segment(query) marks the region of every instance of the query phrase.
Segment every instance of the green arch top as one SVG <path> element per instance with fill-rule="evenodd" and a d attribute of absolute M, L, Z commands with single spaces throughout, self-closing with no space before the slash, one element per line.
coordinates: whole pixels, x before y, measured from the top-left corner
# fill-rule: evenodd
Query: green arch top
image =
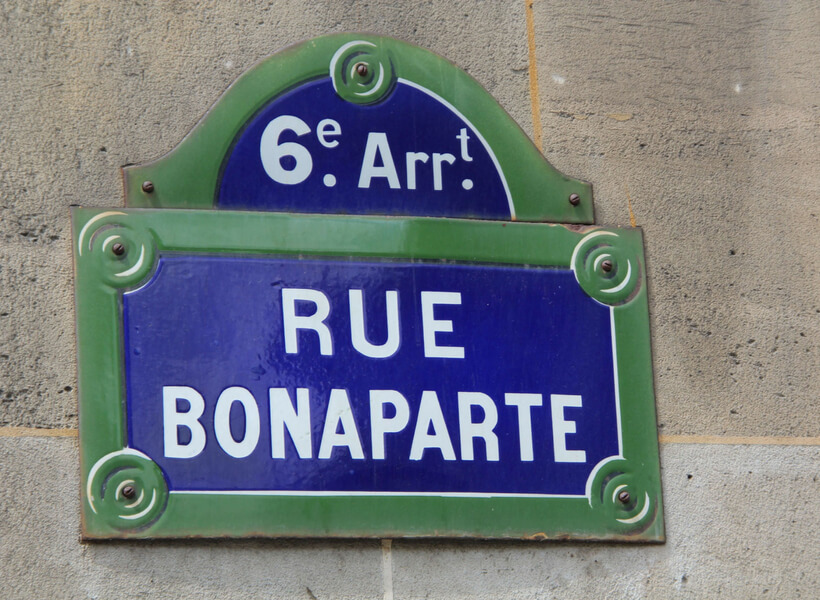
<path fill-rule="evenodd" d="M 126 207 L 214 209 L 221 169 L 237 137 L 254 117 L 273 100 L 305 83 L 332 76 L 337 95 L 352 103 L 365 104 L 390 91 L 391 81 L 399 79 L 425 88 L 453 107 L 474 126 L 492 150 L 507 185 L 515 219 L 521 221 L 593 224 L 592 190 L 590 184 L 567 177 L 550 165 L 519 126 L 478 82 L 448 61 L 429 51 L 389 37 L 357 34 L 339 34 L 321 37 L 292 46 L 260 62 L 237 79 L 201 120 L 171 152 L 151 163 L 123 168 Z M 355 42 L 372 48 L 371 52 L 358 52 L 355 61 L 371 66 L 362 77 L 353 69 L 340 67 L 339 55 Z M 385 57 L 391 71 L 385 79 L 377 69 Z"/>

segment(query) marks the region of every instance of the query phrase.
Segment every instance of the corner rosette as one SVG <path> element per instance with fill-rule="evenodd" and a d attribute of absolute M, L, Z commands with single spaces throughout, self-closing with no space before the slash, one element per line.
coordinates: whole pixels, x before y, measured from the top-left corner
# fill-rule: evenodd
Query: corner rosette
<path fill-rule="evenodd" d="M 101 458 L 92 468 L 88 476 L 86 492 L 87 501 L 92 511 L 101 517 L 112 527 L 123 530 L 137 530 L 146 528 L 155 522 L 165 509 L 168 498 L 168 487 L 161 470 L 149 457 L 138 451 L 127 448 L 109 454 Z"/>
<path fill-rule="evenodd" d="M 645 477 L 635 473 L 626 460 L 621 459 L 609 462 L 596 474 L 592 483 L 590 502 L 594 508 L 605 512 L 609 525 L 624 535 L 637 535 L 648 529 L 658 516 L 659 500 L 653 486 Z"/>
<path fill-rule="evenodd" d="M 116 288 L 132 287 L 142 281 L 155 269 L 156 243 L 151 231 L 130 226 L 127 221 L 127 214 L 119 211 L 109 211 L 95 216 L 84 225 L 78 237 L 78 251 L 81 259 L 93 261 L 96 271 L 106 283 Z"/>
<path fill-rule="evenodd" d="M 340 47 L 331 59 L 330 66 L 330 73 L 336 93 L 344 100 L 361 105 L 373 104 L 382 100 L 391 92 L 395 84 L 396 76 L 392 59 L 388 50 L 382 48 L 371 42 L 360 40 L 347 43 Z"/>
<path fill-rule="evenodd" d="M 604 304 L 611 305 L 625 304 L 634 298 L 641 288 L 642 274 L 642 267 L 639 257 L 617 233 L 603 230 L 599 230 L 586 235 L 576 246 L 572 254 L 571 267 L 580 286 L 590 297 Z"/>

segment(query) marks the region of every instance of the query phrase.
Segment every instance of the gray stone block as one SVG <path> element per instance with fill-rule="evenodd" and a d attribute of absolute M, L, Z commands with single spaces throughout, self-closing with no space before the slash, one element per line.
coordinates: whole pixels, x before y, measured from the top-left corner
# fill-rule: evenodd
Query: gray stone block
<path fill-rule="evenodd" d="M 436 598 L 460 599 L 613 598 L 628 600 L 679 598 L 814 598 L 820 581 L 820 549 L 814 541 L 820 536 L 820 519 L 814 499 L 820 492 L 816 466 L 820 455 L 819 447 L 743 446 L 670 444 L 662 447 L 667 543 L 663 545 L 629 545 L 623 544 L 427 542 L 399 541 L 393 542 L 393 577 L 395 598 L 407 599 Z"/>
<path fill-rule="evenodd" d="M 691 2 L 574 2 L 565 0 L 533 4 L 545 156 L 561 170 L 594 183 L 596 223 L 629 226 L 629 198 L 638 224 L 644 228 L 648 267 L 659 418 L 664 433 L 817 436 L 820 430 L 816 400 L 820 394 L 820 318 L 820 245 L 818 239 L 820 116 L 815 75 L 820 67 L 820 6 L 810 1 L 770 4 Z"/>
<path fill-rule="evenodd" d="M 314 598 L 374 598 L 382 595 L 381 551 L 379 541 L 285 540 L 234 541 L 222 540 L 147 542 L 79 543 L 79 462 L 76 438 L 22 438 L 0 437 L 0 597 L 18 599 L 65 599 L 84 598 L 102 600 L 146 598 L 167 599 L 193 598 L 210 599 L 292 598 L 310 600 Z"/>

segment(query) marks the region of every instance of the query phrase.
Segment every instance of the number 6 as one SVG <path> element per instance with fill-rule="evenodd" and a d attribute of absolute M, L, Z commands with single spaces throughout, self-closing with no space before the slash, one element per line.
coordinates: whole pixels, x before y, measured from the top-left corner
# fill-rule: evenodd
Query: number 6
<path fill-rule="evenodd" d="M 268 176 L 279 184 L 294 185 L 303 182 L 311 173 L 313 164 L 311 156 L 307 148 L 295 142 L 278 143 L 282 131 L 289 130 L 301 136 L 311 132 L 310 127 L 300 118 L 290 115 L 282 115 L 272 120 L 266 127 L 262 134 L 260 144 L 260 155 L 262 164 Z M 281 159 L 287 156 L 292 156 L 296 164 L 290 169 L 286 169 L 282 166 Z"/>

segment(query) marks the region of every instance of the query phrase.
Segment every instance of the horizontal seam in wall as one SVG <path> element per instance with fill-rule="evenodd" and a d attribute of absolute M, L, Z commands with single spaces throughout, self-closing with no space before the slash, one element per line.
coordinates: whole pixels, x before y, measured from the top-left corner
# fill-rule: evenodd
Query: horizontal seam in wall
<path fill-rule="evenodd" d="M 712 444 L 735 445 L 772 445 L 795 446 L 820 446 L 820 437 L 755 436 L 719 436 L 697 435 L 683 435 L 665 434 L 659 436 L 659 443 L 664 444 L 695 444 L 708 445 Z M 0 427 L 0 437 L 78 437 L 78 429 L 63 428 L 59 429 L 51 429 L 24 427 Z"/>
<path fill-rule="evenodd" d="M 707 445 L 712 444 L 735 445 L 771 445 L 794 446 L 820 446 L 820 437 L 761 436 L 721 436 L 699 435 L 667 435 L 659 435 L 659 443 L 664 444 L 696 444 Z"/>
<path fill-rule="evenodd" d="M 78 437 L 78 430 L 69 428 L 52 429 L 23 427 L 0 427 L 0 437 Z"/>

